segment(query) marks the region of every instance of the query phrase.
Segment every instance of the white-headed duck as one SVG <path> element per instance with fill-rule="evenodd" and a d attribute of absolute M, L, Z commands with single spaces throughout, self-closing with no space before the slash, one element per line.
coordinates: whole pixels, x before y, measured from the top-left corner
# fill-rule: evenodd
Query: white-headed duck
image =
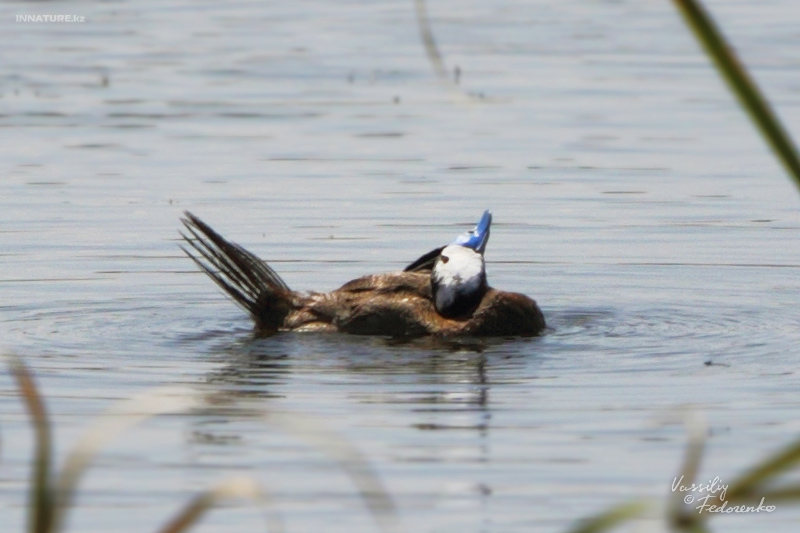
<path fill-rule="evenodd" d="M 197 217 L 187 211 L 182 221 L 190 235 L 181 234 L 199 257 L 182 247 L 189 257 L 254 319 L 256 335 L 265 336 L 280 331 L 334 331 L 357 334 L 414 337 L 429 335 L 446 337 L 463 336 L 489 337 L 539 335 L 545 328 L 544 316 L 534 300 L 522 294 L 495 290 L 488 285 L 483 254 L 489 237 L 492 215 L 487 210 L 474 229 L 461 235 L 450 244 L 433 250 L 410 264 L 401 272 L 371 275 L 356 279 L 329 293 L 302 293 L 291 290 L 272 268 L 246 249 L 225 239 Z"/>

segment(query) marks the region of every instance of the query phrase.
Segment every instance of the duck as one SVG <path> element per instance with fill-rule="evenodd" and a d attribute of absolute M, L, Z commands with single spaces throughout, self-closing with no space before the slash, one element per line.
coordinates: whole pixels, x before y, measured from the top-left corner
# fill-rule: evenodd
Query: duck
<path fill-rule="evenodd" d="M 377 335 L 397 338 L 436 337 L 528 337 L 541 335 L 546 327 L 544 316 L 535 300 L 523 294 L 493 289 L 488 283 L 484 255 L 490 233 L 492 214 L 487 209 L 473 229 L 460 235 L 450 243 L 427 252 L 398 272 L 367 275 L 355 279 L 330 292 L 300 292 L 291 289 L 267 263 L 240 245 L 227 240 L 191 212 L 185 211 L 181 221 L 187 233 L 180 232 L 183 242 L 181 249 L 236 303 L 249 313 L 254 323 L 254 332 L 257 337 L 267 337 L 283 331 L 308 332 L 337 332 L 360 335 Z"/>

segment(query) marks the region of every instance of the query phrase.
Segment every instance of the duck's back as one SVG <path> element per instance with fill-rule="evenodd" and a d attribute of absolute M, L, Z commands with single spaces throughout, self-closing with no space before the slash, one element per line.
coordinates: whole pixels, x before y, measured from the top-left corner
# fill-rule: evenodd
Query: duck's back
<path fill-rule="evenodd" d="M 365 276 L 351 281 L 329 293 L 312 293 L 300 301 L 296 310 L 288 315 L 285 322 L 286 330 L 333 330 L 348 333 L 369 335 L 418 336 L 428 334 L 429 328 L 425 325 L 430 319 L 429 315 L 433 308 L 431 301 L 429 276 L 421 273 L 402 272 Z"/>
<path fill-rule="evenodd" d="M 286 317 L 285 328 L 293 330 L 333 330 L 352 334 L 412 337 L 427 335 L 448 336 L 492 336 L 537 335 L 545 328 L 544 318 L 535 301 L 524 295 L 488 289 L 478 308 L 468 317 L 461 319 L 451 319 L 441 316 L 435 309 L 431 293 L 430 274 L 425 272 L 399 272 L 389 274 L 371 275 L 356 279 L 329 293 L 313 293 L 299 301 L 297 309 Z"/>

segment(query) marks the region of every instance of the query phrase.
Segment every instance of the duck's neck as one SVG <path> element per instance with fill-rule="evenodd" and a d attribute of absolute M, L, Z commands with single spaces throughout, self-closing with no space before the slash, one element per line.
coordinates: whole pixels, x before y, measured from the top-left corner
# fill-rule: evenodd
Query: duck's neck
<path fill-rule="evenodd" d="M 438 313 L 445 318 L 465 318 L 471 316 L 480 304 L 488 288 L 485 272 L 477 278 L 468 282 L 446 285 L 432 280 L 432 289 L 434 305 Z"/>

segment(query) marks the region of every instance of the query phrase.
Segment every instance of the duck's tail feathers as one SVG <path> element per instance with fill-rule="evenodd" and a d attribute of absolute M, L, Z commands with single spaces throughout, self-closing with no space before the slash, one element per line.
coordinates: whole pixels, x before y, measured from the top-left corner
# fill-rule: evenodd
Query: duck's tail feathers
<path fill-rule="evenodd" d="M 277 273 L 258 257 L 239 245 L 225 239 L 192 213 L 185 211 L 181 220 L 190 235 L 181 232 L 181 236 L 200 257 L 196 256 L 187 247 L 181 246 L 184 252 L 238 304 L 250 313 L 256 323 L 256 329 L 276 330 L 280 328 L 287 314 L 292 308 L 293 293 Z"/>

